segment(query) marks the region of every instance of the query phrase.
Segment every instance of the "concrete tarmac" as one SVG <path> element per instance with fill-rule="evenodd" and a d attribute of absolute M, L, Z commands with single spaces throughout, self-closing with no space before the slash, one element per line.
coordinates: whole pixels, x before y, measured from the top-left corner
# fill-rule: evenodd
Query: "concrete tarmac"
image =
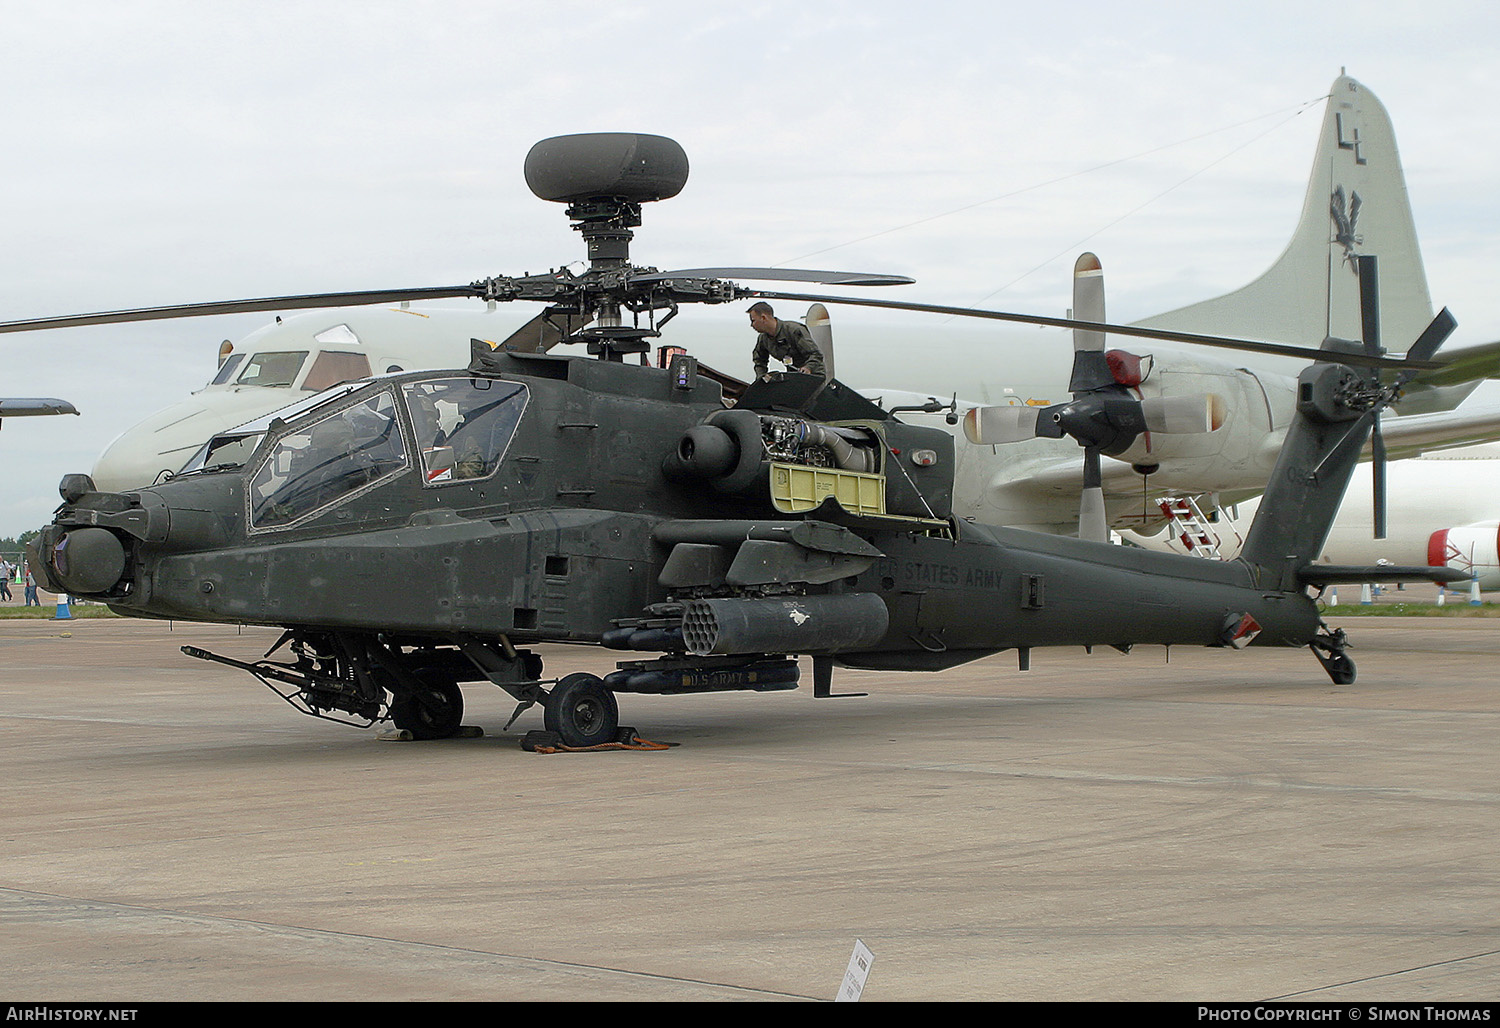
<path fill-rule="evenodd" d="M 868 698 L 813 700 L 808 682 L 796 693 L 621 698 L 622 721 L 670 751 L 540 755 L 521 751 L 519 737 L 542 723 L 535 708 L 504 733 L 514 703 L 494 686 L 466 685 L 467 723 L 484 727 L 483 738 L 404 744 L 300 715 L 244 673 L 179 654 L 184 643 L 254 660 L 277 636 L 270 630 L 106 620 L 0 621 L 0 959 L 9 1000 L 832 1000 L 857 937 L 875 952 L 865 1000 L 1463 1001 L 1500 995 L 1499 621 L 1348 618 L 1360 681 L 1336 688 L 1305 650 L 1036 651 L 1025 675 L 1011 653 L 937 675 L 837 672 L 834 691 L 870 691 Z M 548 674 L 612 670 L 614 653 L 546 647 Z"/>

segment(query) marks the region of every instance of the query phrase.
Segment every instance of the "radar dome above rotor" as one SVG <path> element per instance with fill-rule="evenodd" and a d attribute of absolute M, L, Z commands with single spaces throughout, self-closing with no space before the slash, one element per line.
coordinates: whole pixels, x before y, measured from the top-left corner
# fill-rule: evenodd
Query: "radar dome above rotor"
<path fill-rule="evenodd" d="M 674 140 L 663 136 L 628 133 L 588 133 L 553 137 L 536 143 L 525 158 L 524 171 L 526 182 L 536 196 L 549 201 L 569 203 L 607 197 L 638 203 L 671 198 L 681 191 L 688 177 L 688 160 L 684 149 Z"/>

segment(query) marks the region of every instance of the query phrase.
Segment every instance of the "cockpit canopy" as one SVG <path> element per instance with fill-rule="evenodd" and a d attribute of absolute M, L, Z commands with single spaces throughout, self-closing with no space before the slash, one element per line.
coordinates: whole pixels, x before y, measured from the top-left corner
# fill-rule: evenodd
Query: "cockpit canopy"
<path fill-rule="evenodd" d="M 344 383 L 218 435 L 202 447 L 180 474 L 201 473 L 250 466 L 248 493 L 251 531 L 285 528 L 417 467 L 427 487 L 490 477 L 498 470 L 530 397 L 525 384 L 449 373 L 424 377 L 384 376 L 363 382 Z"/>

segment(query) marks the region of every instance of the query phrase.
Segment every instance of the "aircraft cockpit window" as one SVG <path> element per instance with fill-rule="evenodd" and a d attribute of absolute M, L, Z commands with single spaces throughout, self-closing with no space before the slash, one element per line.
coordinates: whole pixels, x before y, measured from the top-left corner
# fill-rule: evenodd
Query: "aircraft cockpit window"
<path fill-rule="evenodd" d="M 244 371 L 235 382 L 240 385 L 252 385 L 266 387 L 290 387 L 296 379 L 308 355 L 307 351 L 294 352 L 261 352 L 251 356 Z"/>
<path fill-rule="evenodd" d="M 252 479 L 249 494 L 252 529 L 281 528 L 398 473 L 408 465 L 405 444 L 397 422 L 394 396 L 387 390 L 356 404 L 342 409 L 276 441 Z"/>
<path fill-rule="evenodd" d="M 355 352 L 323 351 L 318 353 L 303 383 L 303 388 L 309 390 L 321 390 L 345 381 L 367 378 L 371 373 L 369 358 L 364 354 Z"/>
<path fill-rule="evenodd" d="M 231 354 L 223 364 L 209 384 L 214 385 L 222 385 L 231 380 L 234 375 L 239 369 L 245 358 L 246 354 Z"/>
<path fill-rule="evenodd" d="M 516 430 L 528 399 L 528 390 L 522 384 L 488 379 L 453 378 L 418 382 L 405 385 L 405 395 L 422 460 L 424 480 L 429 485 L 486 477 L 496 471 Z"/>
<path fill-rule="evenodd" d="M 173 477 L 177 477 L 210 469 L 225 469 L 243 466 L 253 455 L 265 433 L 244 434 L 226 433 L 214 437 L 201 447 Z"/>

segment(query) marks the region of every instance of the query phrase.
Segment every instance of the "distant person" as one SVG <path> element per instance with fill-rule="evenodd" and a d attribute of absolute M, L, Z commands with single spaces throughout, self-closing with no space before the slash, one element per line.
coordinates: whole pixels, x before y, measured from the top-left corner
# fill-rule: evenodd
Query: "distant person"
<path fill-rule="evenodd" d="M 15 569 L 5 558 L 0 557 L 0 600 L 14 600 L 9 588 L 9 580 Z"/>
<path fill-rule="evenodd" d="M 770 304 L 761 301 L 748 308 L 750 326 L 759 333 L 753 352 L 753 363 L 756 377 L 763 381 L 770 381 L 768 363 L 770 358 L 775 358 L 797 372 L 825 377 L 826 373 L 823 355 L 803 324 L 777 319 Z"/>
<path fill-rule="evenodd" d="M 36 582 L 28 563 L 25 568 L 24 577 L 24 594 L 25 606 L 41 606 L 38 596 Z"/>

